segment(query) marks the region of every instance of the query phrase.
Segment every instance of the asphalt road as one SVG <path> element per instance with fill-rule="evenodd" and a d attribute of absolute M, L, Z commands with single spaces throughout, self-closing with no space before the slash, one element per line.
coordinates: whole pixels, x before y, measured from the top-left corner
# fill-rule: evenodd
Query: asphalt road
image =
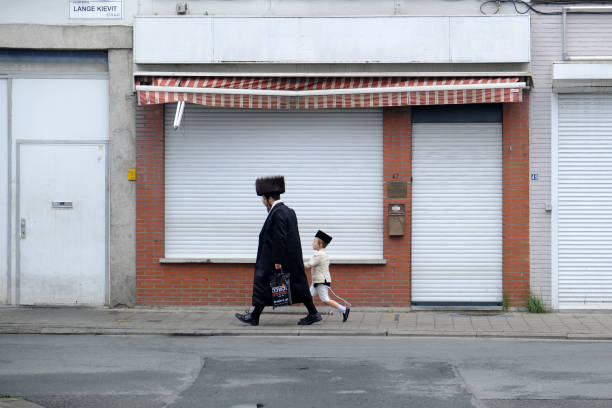
<path fill-rule="evenodd" d="M 135 407 L 285 408 L 328 407 L 332 408 L 379 407 L 436 407 L 527 408 L 535 407 L 588 408 L 612 407 L 612 342 L 453 338 L 312 337 L 217 337 L 0 335 L 0 394 L 19 396 L 48 408 Z"/>

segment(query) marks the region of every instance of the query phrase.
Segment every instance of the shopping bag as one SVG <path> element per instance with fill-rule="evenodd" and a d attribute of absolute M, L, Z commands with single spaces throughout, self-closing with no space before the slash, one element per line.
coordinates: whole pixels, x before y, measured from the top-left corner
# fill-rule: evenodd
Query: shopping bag
<path fill-rule="evenodd" d="M 284 306 L 288 306 L 292 304 L 291 298 L 290 283 L 290 276 L 288 273 L 284 273 L 281 268 L 281 270 L 275 272 L 271 280 L 270 285 L 272 293 L 273 303 L 273 308 Z"/>

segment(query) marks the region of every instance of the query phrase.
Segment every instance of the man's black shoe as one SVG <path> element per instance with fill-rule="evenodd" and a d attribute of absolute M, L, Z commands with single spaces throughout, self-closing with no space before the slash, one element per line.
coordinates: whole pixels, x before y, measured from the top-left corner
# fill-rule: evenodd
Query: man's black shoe
<path fill-rule="evenodd" d="M 343 317 L 343 322 L 346 322 L 348 318 L 350 311 L 350 307 L 346 307 L 346 310 L 342 313 Z"/>
<path fill-rule="evenodd" d="M 299 320 L 298 325 L 310 325 L 316 322 L 318 322 L 322 320 L 321 314 L 317 312 L 318 313 L 312 314 L 310 314 L 303 318 Z"/>
<path fill-rule="evenodd" d="M 254 326 L 258 326 L 259 322 L 258 318 L 254 318 L 251 313 L 243 314 L 236 313 L 235 316 L 237 319 L 244 323 L 249 324 Z"/>

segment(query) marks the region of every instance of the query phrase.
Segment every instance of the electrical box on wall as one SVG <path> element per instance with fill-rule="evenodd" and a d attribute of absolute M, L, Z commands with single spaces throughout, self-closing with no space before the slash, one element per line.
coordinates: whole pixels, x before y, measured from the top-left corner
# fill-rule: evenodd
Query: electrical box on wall
<path fill-rule="evenodd" d="M 389 236 L 403 236 L 405 229 L 405 204 L 389 204 L 388 209 L 388 232 Z"/>
<path fill-rule="evenodd" d="M 185 15 L 187 12 L 187 3 L 185 2 L 178 2 L 176 5 L 176 13 L 179 15 Z"/>

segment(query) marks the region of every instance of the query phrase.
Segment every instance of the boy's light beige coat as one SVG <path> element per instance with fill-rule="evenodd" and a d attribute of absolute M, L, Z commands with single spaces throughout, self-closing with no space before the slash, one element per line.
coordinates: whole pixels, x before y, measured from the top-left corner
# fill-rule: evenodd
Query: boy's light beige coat
<path fill-rule="evenodd" d="M 321 249 L 314 254 L 311 259 L 305 262 L 304 265 L 307 268 L 312 268 L 311 272 L 312 280 L 312 284 L 328 282 L 331 283 L 331 276 L 329 270 L 329 258 L 325 250 Z"/>

